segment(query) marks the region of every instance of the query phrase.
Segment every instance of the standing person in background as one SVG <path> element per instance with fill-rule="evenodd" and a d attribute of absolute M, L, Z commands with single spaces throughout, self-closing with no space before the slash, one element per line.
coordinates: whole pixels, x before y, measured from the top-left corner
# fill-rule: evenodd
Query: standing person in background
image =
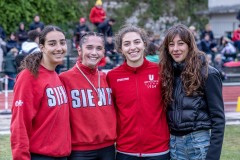
<path fill-rule="evenodd" d="M 40 21 L 40 16 L 39 15 L 35 15 L 34 17 L 34 21 L 30 24 L 29 29 L 30 30 L 35 30 L 36 29 L 40 32 L 42 29 L 43 31 L 44 25 L 44 23 Z"/>
<path fill-rule="evenodd" d="M 75 47 L 78 48 L 81 36 L 85 33 L 90 31 L 89 27 L 86 25 L 86 19 L 82 17 L 82 18 L 79 19 L 79 23 L 76 27 L 74 33 L 74 39 L 73 39 Z"/>
<path fill-rule="evenodd" d="M 0 24 L 0 38 L 3 40 L 5 40 L 6 36 L 6 33 L 2 26 Z"/>
<path fill-rule="evenodd" d="M 97 0 L 94 7 L 91 9 L 89 17 L 90 20 L 97 28 L 99 24 L 103 22 L 104 22 L 104 21 L 106 18 L 106 13 L 102 6 L 102 2 L 101 0 Z"/>
<path fill-rule="evenodd" d="M 70 154 L 71 148 L 71 143 L 69 117 L 69 107 L 66 93 L 63 85 L 55 71 L 56 66 L 61 63 L 67 50 L 66 39 L 62 30 L 55 26 L 45 26 L 45 28 L 40 34 L 40 40 L 39 40 L 41 51 L 28 55 L 24 60 L 22 64 L 22 70 L 18 75 L 14 89 L 14 95 L 12 109 L 11 132 L 11 144 L 13 160 L 67 160 L 67 156 Z"/>
<path fill-rule="evenodd" d="M 235 30 L 234 30 L 232 39 L 234 43 L 234 46 L 238 49 L 236 50 L 240 51 L 240 24 L 239 24 L 237 29 Z"/>
<path fill-rule="evenodd" d="M 127 25 L 122 28 L 115 37 L 115 46 L 118 52 L 123 54 L 127 60 L 122 65 L 108 72 L 107 76 L 107 80 L 112 90 L 113 98 L 113 102 L 115 105 L 117 116 L 117 139 L 116 143 L 117 149 L 117 160 L 169 160 L 169 131 L 166 118 L 166 114 L 162 100 L 161 87 L 161 80 L 159 77 L 159 69 L 158 64 L 147 61 L 144 57 L 147 48 L 148 40 L 146 32 L 142 29 L 131 25 Z"/>
<path fill-rule="evenodd" d="M 98 70 L 98 63 L 104 56 L 105 49 L 104 48 L 104 40 L 102 35 L 94 32 L 88 32 L 82 35 L 78 49 L 79 59 L 73 68 L 60 74 L 60 77 L 65 86 L 67 94 L 69 98 L 70 108 L 70 121 L 72 137 L 72 151 L 68 160 L 115 160 L 115 147 L 114 145 L 116 137 L 116 116 L 115 111 L 111 97 L 112 90 L 108 85 L 106 81 L 106 74 Z"/>
<path fill-rule="evenodd" d="M 211 42 L 214 40 L 214 35 L 212 31 L 211 26 L 210 24 L 206 24 L 205 27 L 205 28 L 202 32 L 200 38 L 200 40 L 204 39 L 205 35 L 208 34 Z"/>
<path fill-rule="evenodd" d="M 160 75 L 162 79 L 162 93 L 164 102 L 166 106 L 169 126 L 171 135 L 170 146 L 170 154 L 172 160 L 189 159 L 200 160 L 219 160 L 221 152 L 224 134 L 225 121 L 223 100 L 222 93 L 222 82 L 220 73 L 214 68 L 208 65 L 205 54 L 197 49 L 193 34 L 191 32 L 186 26 L 180 24 L 170 28 L 167 33 L 160 49 L 160 64 L 161 70 Z"/>
<path fill-rule="evenodd" d="M 19 27 L 17 31 L 16 30 L 16 35 L 17 41 L 19 45 L 20 46 L 21 46 L 23 42 L 27 41 L 28 37 L 28 33 L 25 28 L 25 26 L 23 22 L 22 21 L 19 25 Z"/>
<path fill-rule="evenodd" d="M 17 71 L 16 65 L 15 58 L 19 51 L 17 51 L 19 50 L 15 47 L 11 48 L 10 50 L 4 58 L 3 62 L 2 66 L 3 64 L 3 69 L 4 73 L 8 76 L 8 90 L 13 90 L 13 89 L 15 82 L 16 75 Z"/>

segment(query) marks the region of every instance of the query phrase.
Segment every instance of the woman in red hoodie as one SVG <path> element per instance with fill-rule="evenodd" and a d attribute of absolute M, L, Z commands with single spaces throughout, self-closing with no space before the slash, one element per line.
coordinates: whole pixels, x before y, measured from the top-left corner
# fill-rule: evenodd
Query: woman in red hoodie
<path fill-rule="evenodd" d="M 13 160 L 66 160 L 71 150 L 71 143 L 69 119 L 69 107 L 65 90 L 63 85 L 55 71 L 56 65 L 61 64 L 67 49 L 65 35 L 57 26 L 46 26 L 40 34 L 39 41 L 41 52 L 36 52 L 29 55 L 23 61 L 21 68 L 22 70 L 17 77 L 14 89 L 14 95 L 12 109 L 11 132 L 11 143 Z"/>
<path fill-rule="evenodd" d="M 89 17 L 91 22 L 97 27 L 100 23 L 104 22 L 104 21 L 106 17 L 106 13 L 104 9 L 102 7 L 102 2 L 101 0 L 97 0 L 94 7 L 91 9 Z"/>
<path fill-rule="evenodd" d="M 73 68 L 60 74 L 60 78 L 64 84 L 69 99 L 70 107 L 70 120 L 72 140 L 72 151 L 69 160 L 115 160 L 115 149 L 114 144 L 116 137 L 116 116 L 115 111 L 111 97 L 112 90 L 108 85 L 106 81 L 106 74 L 98 70 L 98 64 L 104 56 L 105 49 L 104 48 L 104 41 L 103 36 L 93 32 L 88 32 L 82 35 L 78 49 L 79 56 L 79 60 Z"/>

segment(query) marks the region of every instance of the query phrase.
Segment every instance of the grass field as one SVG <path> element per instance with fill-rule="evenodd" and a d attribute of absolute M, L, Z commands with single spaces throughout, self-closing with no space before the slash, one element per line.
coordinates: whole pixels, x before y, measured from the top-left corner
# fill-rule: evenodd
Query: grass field
<path fill-rule="evenodd" d="M 226 126 L 224 141 L 223 146 L 221 158 L 221 160 L 240 160 L 240 126 L 236 125 L 232 126 Z M 11 152 L 10 148 L 9 135 L 0 135 L 0 160 L 11 160 Z"/>

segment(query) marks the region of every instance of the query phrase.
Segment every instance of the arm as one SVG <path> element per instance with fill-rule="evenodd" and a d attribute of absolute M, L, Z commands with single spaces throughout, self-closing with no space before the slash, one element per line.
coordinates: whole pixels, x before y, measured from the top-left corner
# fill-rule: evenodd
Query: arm
<path fill-rule="evenodd" d="M 36 108 L 34 108 L 34 100 L 32 84 L 32 80 L 28 75 L 24 74 L 21 74 L 17 79 L 14 90 L 14 95 L 12 107 L 11 131 L 11 144 L 13 160 L 30 160 L 29 143 L 30 136 L 32 125 L 32 121 L 36 112 Z"/>
<path fill-rule="evenodd" d="M 224 135 L 225 122 L 224 107 L 222 95 L 222 83 L 220 74 L 214 68 L 214 73 L 209 73 L 205 86 L 205 93 L 207 101 L 209 114 L 212 120 L 212 127 L 211 132 L 210 145 L 206 158 L 206 160 L 219 160 L 220 158 L 222 146 Z"/>

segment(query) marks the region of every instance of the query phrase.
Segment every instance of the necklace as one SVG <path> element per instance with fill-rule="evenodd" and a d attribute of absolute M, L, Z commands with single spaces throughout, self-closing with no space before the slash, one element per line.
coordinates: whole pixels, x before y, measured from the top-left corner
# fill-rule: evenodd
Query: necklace
<path fill-rule="evenodd" d="M 100 101 L 99 91 L 98 93 L 97 89 L 87 77 L 79 67 L 77 63 L 76 62 L 76 66 L 77 68 L 84 77 L 86 79 L 96 92 L 98 96 L 98 106 L 102 106 L 103 105 L 101 99 Z M 100 75 L 98 70 L 97 68 L 98 78 L 98 88 L 100 91 Z"/>

